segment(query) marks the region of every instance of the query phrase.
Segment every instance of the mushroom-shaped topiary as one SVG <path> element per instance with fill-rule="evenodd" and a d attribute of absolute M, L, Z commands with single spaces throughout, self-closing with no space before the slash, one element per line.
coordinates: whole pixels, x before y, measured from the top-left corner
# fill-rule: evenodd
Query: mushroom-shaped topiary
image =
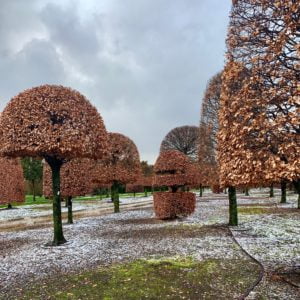
<path fill-rule="evenodd" d="M 139 155 L 137 147 L 131 139 L 121 134 L 117 133 L 108 133 L 109 143 L 109 147 L 110 151 L 107 159 L 102 160 L 98 162 L 95 168 L 94 181 L 101 183 L 111 184 L 111 193 L 112 199 L 114 203 L 114 211 L 119 213 L 119 188 L 121 184 L 134 183 L 141 175 L 141 169 Z"/>
<path fill-rule="evenodd" d="M 194 212 L 195 206 L 195 195 L 196 194 L 184 191 L 185 186 L 194 183 L 193 172 L 191 172 L 191 164 L 187 156 L 180 152 L 175 150 L 169 150 L 161 153 L 156 162 L 154 168 L 155 175 L 153 182 L 155 186 L 162 186 L 170 188 L 168 192 L 154 192 L 154 208 L 157 218 L 162 219 L 172 219 L 181 216 L 185 216 Z M 178 191 L 180 189 L 183 191 Z"/>
<path fill-rule="evenodd" d="M 67 202 L 68 212 L 68 224 L 73 224 L 72 202 L 72 198 L 76 196 L 82 196 L 91 193 L 93 189 L 92 184 L 91 171 L 94 165 L 94 160 L 86 158 L 79 159 L 73 159 L 62 166 L 61 171 L 61 185 L 60 192 L 61 196 L 65 198 Z M 53 196 L 53 192 L 51 186 L 51 170 L 48 164 L 44 162 L 43 169 L 43 195 L 49 197 Z"/>
<path fill-rule="evenodd" d="M 8 204 L 8 208 L 11 208 L 11 203 L 16 202 L 24 202 L 25 198 L 25 190 L 24 183 L 23 170 L 19 159 L 14 158 L 10 158 L 0 157 L 0 166 L 1 164 L 0 173 L 0 204 Z"/>
<path fill-rule="evenodd" d="M 66 87 L 53 85 L 45 85 L 26 90 L 11 99 L 1 115 L 0 124 L 0 154 L 7 156 L 16 157 L 20 156 L 43 157 L 52 169 L 53 201 L 54 239 L 52 245 L 59 245 L 66 241 L 63 235 L 61 216 L 60 189 L 60 170 L 62 165 L 69 160 L 73 158 L 96 158 L 100 159 L 105 155 L 107 148 L 107 133 L 101 117 L 96 110 L 85 97 L 78 92 Z"/>

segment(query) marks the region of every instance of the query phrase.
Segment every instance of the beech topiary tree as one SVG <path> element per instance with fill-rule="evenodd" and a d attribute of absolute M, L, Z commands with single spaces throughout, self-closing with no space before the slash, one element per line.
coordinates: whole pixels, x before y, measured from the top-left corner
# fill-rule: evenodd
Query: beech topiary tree
<path fill-rule="evenodd" d="M 269 185 L 274 182 L 299 181 L 300 168 L 299 119 L 299 64 L 300 60 L 299 51 L 299 25 L 300 9 L 298 1 L 234 0 L 232 8 L 227 42 L 228 48 L 227 54 L 228 60 L 223 76 L 220 118 L 220 150 L 221 182 L 236 186 Z"/>
<path fill-rule="evenodd" d="M 220 72 L 211 78 L 208 84 L 202 101 L 200 125 L 199 128 L 199 135 L 198 158 L 199 168 L 201 181 L 200 186 L 200 192 L 202 185 L 209 186 L 213 189 L 219 185 L 219 167 L 217 161 L 217 134 L 219 129 L 219 125 L 218 116 L 220 103 L 221 87 L 222 82 L 221 77 L 222 73 Z"/>
<path fill-rule="evenodd" d="M 73 159 L 62 166 L 61 171 L 61 180 L 60 191 L 61 197 L 64 197 L 66 201 L 68 209 L 68 224 L 73 224 L 72 199 L 76 196 L 82 196 L 91 193 L 93 188 L 92 185 L 91 171 L 94 165 L 94 161 L 85 157 L 80 159 Z M 44 196 L 49 197 L 53 196 L 53 192 L 51 186 L 51 178 L 52 176 L 50 166 L 45 162 L 43 170 L 43 192 Z"/>
<path fill-rule="evenodd" d="M 186 155 L 192 160 L 197 161 L 198 145 L 199 128 L 195 126 L 190 126 L 186 125 L 186 126 L 177 127 L 171 130 L 164 138 L 161 144 L 160 148 L 160 152 L 171 150 L 176 150 L 181 152 Z"/>
<path fill-rule="evenodd" d="M 154 192 L 154 208 L 157 219 L 173 219 L 179 216 L 185 216 L 194 212 L 196 199 L 194 193 L 186 192 L 184 190 L 185 186 L 194 183 L 193 173 L 191 172 L 190 165 L 191 164 L 187 156 L 180 152 L 175 150 L 169 150 L 161 153 L 156 162 L 154 168 L 155 175 L 153 185 L 170 188 L 168 192 Z"/>
<path fill-rule="evenodd" d="M 19 159 L 11 158 L 0 157 L 0 166 L 1 164 L 0 173 L 0 204 L 7 204 L 8 208 L 12 208 L 11 203 L 18 202 L 24 202 L 25 198 L 25 192 L 23 172 L 21 164 Z"/>
<path fill-rule="evenodd" d="M 13 157 L 43 157 L 52 169 L 53 208 L 54 236 L 52 245 L 59 245 L 66 242 L 63 233 L 61 215 L 60 182 L 60 170 L 63 164 L 73 158 L 96 158 L 101 159 L 105 154 L 107 150 L 107 135 L 105 127 L 101 117 L 97 111 L 83 95 L 76 91 L 62 86 L 50 85 L 43 85 L 25 91 L 12 98 L 5 108 L 1 116 L 0 123 L 0 154 Z"/>
<path fill-rule="evenodd" d="M 131 139 L 119 133 L 108 133 L 109 145 L 109 153 L 106 159 L 97 162 L 94 169 L 93 180 L 94 182 L 98 182 L 98 184 L 111 184 L 111 195 L 114 205 L 114 212 L 119 212 L 119 190 L 120 186 L 130 183 L 134 183 L 141 175 L 141 169 L 139 155 L 137 147 Z"/>

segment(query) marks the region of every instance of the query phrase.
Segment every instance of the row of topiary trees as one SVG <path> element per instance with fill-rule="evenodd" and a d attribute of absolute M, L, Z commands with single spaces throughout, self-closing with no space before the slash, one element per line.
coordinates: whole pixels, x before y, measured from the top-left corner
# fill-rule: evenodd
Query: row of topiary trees
<path fill-rule="evenodd" d="M 53 212 L 54 234 L 52 245 L 59 245 L 66 242 L 63 232 L 61 214 L 61 167 L 73 159 L 103 159 L 109 154 L 109 149 L 108 142 L 109 138 L 102 119 L 97 111 L 84 96 L 78 92 L 61 86 L 49 85 L 42 86 L 26 90 L 13 98 L 7 105 L 1 115 L 0 122 L 0 152 L 2 156 L 11 157 L 41 157 L 47 162 L 51 170 L 53 203 Z M 67 184 L 64 189 L 67 190 Z"/>
<path fill-rule="evenodd" d="M 146 188 L 152 186 L 152 177 L 148 169 L 146 177 L 142 177 L 141 167 L 138 150 L 134 143 L 127 137 L 118 133 L 107 133 L 102 119 L 98 112 L 82 94 L 69 88 L 53 85 L 43 85 L 25 91 L 17 95 L 7 104 L 0 118 L 0 153 L 4 164 L 10 165 L 3 169 L 11 171 L 13 181 L 17 178 L 24 184 L 19 157 L 35 157 L 44 159 L 44 196 L 53 197 L 53 216 L 54 232 L 53 241 L 49 244 L 57 246 L 66 242 L 63 232 L 61 213 L 61 201 L 62 197 L 66 198 L 68 206 L 68 223 L 73 223 L 72 210 L 72 198 L 75 196 L 89 194 L 93 189 L 110 184 L 115 213 L 119 211 L 119 198 L 118 191 L 121 184 L 133 183 L 142 178 L 143 184 Z M 16 193 L 16 189 L 10 192 L 7 188 L 9 201 L 24 201 L 24 191 L 20 187 L 20 193 Z M 1 181 L 4 185 L 9 186 L 9 180 Z M 187 182 L 183 181 L 179 186 L 183 186 Z M 4 195 L 1 199 L 6 199 Z"/>

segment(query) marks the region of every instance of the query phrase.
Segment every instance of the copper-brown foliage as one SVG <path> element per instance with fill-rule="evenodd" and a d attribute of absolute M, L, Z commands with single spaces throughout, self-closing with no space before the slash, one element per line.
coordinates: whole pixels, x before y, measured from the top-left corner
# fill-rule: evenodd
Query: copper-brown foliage
<path fill-rule="evenodd" d="M 142 185 L 138 182 L 136 183 L 130 184 L 126 184 L 126 193 L 139 193 L 144 191 L 144 186 Z"/>
<path fill-rule="evenodd" d="M 155 164 L 154 168 L 155 174 L 153 183 L 157 186 L 168 186 L 171 191 L 169 192 L 164 192 L 154 193 L 154 209 L 157 218 L 164 219 L 174 218 L 183 215 L 187 215 L 193 212 L 195 208 L 195 194 L 186 192 L 178 192 L 178 188 L 195 183 L 195 177 L 196 172 L 194 166 L 186 155 L 176 150 L 171 150 L 167 151 L 161 152 Z"/>
<path fill-rule="evenodd" d="M 299 109 L 300 105 L 299 84 L 300 74 L 299 70 L 300 60 L 299 42 L 300 30 L 300 6 L 297 0 L 284 1 L 250 0 L 240 0 L 234 2 L 228 36 L 228 62 L 223 77 L 223 84 L 221 102 L 220 123 L 222 127 L 220 131 L 220 148 L 221 180 L 223 184 L 240 185 L 249 185 L 284 180 L 299 180 L 300 172 L 300 130 Z"/>
<path fill-rule="evenodd" d="M 25 188 L 24 183 L 23 170 L 19 159 L 12 158 L 8 158 L 0 157 L 0 166 L 1 164 L 0 173 L 0 204 L 5 204 L 15 202 L 24 202 L 25 198 Z"/>
<path fill-rule="evenodd" d="M 94 169 L 93 180 L 94 182 L 103 183 L 112 183 L 116 181 L 123 184 L 130 183 L 134 183 L 141 175 L 141 169 L 139 155 L 138 150 L 136 146 L 132 140 L 125 136 L 121 134 L 117 133 L 108 133 L 109 145 L 109 153 L 106 159 L 97 161 Z"/>
<path fill-rule="evenodd" d="M 189 126 L 185 126 L 177 127 L 171 130 L 165 137 L 161 143 L 160 152 L 171 150 L 176 150 L 181 152 L 190 157 L 190 159 L 195 161 L 197 158 L 198 144 L 198 140 L 199 128 L 195 126 Z"/>
<path fill-rule="evenodd" d="M 191 169 L 192 164 L 187 156 L 180 152 L 176 150 L 170 150 L 168 151 L 161 152 L 155 164 L 154 169 L 155 174 L 154 179 L 154 185 L 161 186 L 182 186 L 192 184 L 194 183 L 194 174 Z"/>
<path fill-rule="evenodd" d="M 221 73 L 218 73 L 210 80 L 207 86 L 204 97 L 202 101 L 201 116 L 199 130 L 199 138 L 198 159 L 200 170 L 201 184 L 211 186 L 219 184 L 219 169 L 217 161 L 217 135 L 219 127 L 219 123 L 218 118 L 220 99 L 222 79 L 221 81 Z"/>
<path fill-rule="evenodd" d="M 102 158 L 107 146 L 107 137 L 105 128 L 102 119 L 96 110 L 83 95 L 72 89 L 54 85 L 45 85 L 26 90 L 14 97 L 7 105 L 2 114 L 0 121 L 0 150 L 2 154 L 15 157 L 22 156 L 41 156 L 48 155 L 57 157 L 62 159 L 79 157 Z"/>
<path fill-rule="evenodd" d="M 153 196 L 154 204 L 154 208 L 157 219 L 173 219 L 179 216 L 186 216 L 193 213 L 195 209 L 195 194 L 188 192 L 178 192 L 174 193 L 164 192 L 155 192 Z"/>
<path fill-rule="evenodd" d="M 84 158 L 82 159 L 73 159 L 62 166 L 61 171 L 61 185 L 60 192 L 63 197 L 73 196 L 79 196 L 88 194 L 92 192 L 93 190 L 91 174 L 91 171 L 94 166 L 94 161 L 90 159 Z M 43 192 L 44 196 L 48 197 L 52 196 L 52 175 L 51 170 L 49 165 L 45 162 L 43 167 Z"/>

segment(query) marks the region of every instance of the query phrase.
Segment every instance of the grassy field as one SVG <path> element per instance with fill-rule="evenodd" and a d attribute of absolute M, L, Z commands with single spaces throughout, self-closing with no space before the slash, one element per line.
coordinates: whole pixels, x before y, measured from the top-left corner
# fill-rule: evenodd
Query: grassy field
<path fill-rule="evenodd" d="M 94 270 L 77 274 L 65 276 L 61 276 L 44 282 L 34 284 L 27 290 L 22 290 L 23 296 L 19 299 L 36 299 L 40 298 L 49 299 L 137 299 L 233 299 L 236 295 L 240 294 L 257 278 L 259 271 L 258 266 L 252 262 L 248 260 L 208 259 L 201 261 L 197 261 L 190 257 L 184 258 L 168 258 L 144 260 L 138 260 L 130 263 L 114 265 L 107 267 L 101 267 Z"/>
<path fill-rule="evenodd" d="M 47 204 L 51 204 L 52 200 L 51 199 L 47 199 L 43 196 L 36 196 L 36 198 L 34 202 L 33 199 L 33 195 L 26 195 L 25 198 L 25 202 L 20 203 L 18 202 L 13 202 L 11 203 L 13 207 L 20 206 L 20 205 Z M 100 195 L 90 195 L 88 196 L 82 196 L 74 198 L 74 201 L 85 201 L 96 200 L 94 201 L 100 200 Z M 133 197 L 133 193 L 124 193 L 119 195 L 122 198 L 129 198 Z M 135 197 L 138 198 L 145 197 L 145 193 L 136 193 Z M 101 200 L 106 199 L 108 198 L 106 194 L 101 196 Z M 0 208 L 5 208 L 8 206 L 6 205 L 0 205 Z M 151 196 L 153 194 L 149 192 L 148 192 L 147 196 Z"/>

